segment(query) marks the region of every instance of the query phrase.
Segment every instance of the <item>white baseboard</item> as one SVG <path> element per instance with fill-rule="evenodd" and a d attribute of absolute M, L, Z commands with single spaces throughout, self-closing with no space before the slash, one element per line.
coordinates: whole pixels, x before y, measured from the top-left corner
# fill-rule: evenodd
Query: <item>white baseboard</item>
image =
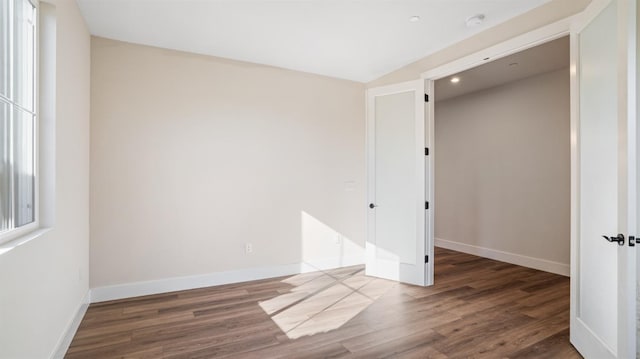
<path fill-rule="evenodd" d="M 512 253 L 456 242 L 435 238 L 435 246 L 496 260 L 513 264 L 566 276 L 570 276 L 570 266 L 567 264 Z"/>
<path fill-rule="evenodd" d="M 178 277 L 156 280 L 121 284 L 94 288 L 91 291 L 91 302 L 94 303 L 127 298 L 185 290 L 228 284 L 285 276 L 316 271 L 362 264 L 364 264 L 364 256 L 355 256 L 344 258 L 333 258 L 309 261 L 301 263 L 234 270 L 194 276 Z"/>
<path fill-rule="evenodd" d="M 52 358 L 57 359 L 63 359 L 77 331 L 86 312 L 91 301 L 91 292 L 89 289 L 83 298 L 77 311 L 72 321 L 71 321 L 66 329 L 64 334 L 60 340 L 53 354 Z"/>

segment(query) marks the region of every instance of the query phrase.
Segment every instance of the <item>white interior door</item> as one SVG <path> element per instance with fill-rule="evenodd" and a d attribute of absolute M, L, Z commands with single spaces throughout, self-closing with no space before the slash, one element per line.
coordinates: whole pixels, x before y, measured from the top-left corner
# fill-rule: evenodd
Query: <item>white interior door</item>
<path fill-rule="evenodd" d="M 395 85 L 371 89 L 367 91 L 367 149 L 368 203 L 366 255 L 366 274 L 407 283 L 424 286 L 432 276 L 433 266 L 432 260 L 427 263 L 427 223 L 426 219 L 429 212 L 426 208 L 427 198 L 426 168 L 425 103 L 424 81 L 418 80 Z"/>
<path fill-rule="evenodd" d="M 573 84 L 574 107 L 573 130 L 579 141 L 574 141 L 572 178 L 573 200 L 577 202 L 572 231 L 571 341 L 585 358 L 635 358 L 635 306 L 636 248 L 629 245 L 628 235 L 636 235 L 636 215 L 637 209 L 635 75 L 635 0 L 621 0 L 603 1 L 595 0 L 585 12 L 583 22 L 573 38 L 572 62 L 576 65 L 577 76 Z M 625 241 L 609 242 L 622 234 Z"/>

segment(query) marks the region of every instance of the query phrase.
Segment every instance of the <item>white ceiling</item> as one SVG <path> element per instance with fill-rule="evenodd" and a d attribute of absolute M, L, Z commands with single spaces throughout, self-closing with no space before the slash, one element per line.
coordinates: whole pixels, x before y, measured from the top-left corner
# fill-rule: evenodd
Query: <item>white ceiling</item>
<path fill-rule="evenodd" d="M 569 67 L 570 63 L 570 50 L 569 37 L 563 37 L 490 62 L 482 65 L 439 80 L 435 82 L 435 101 L 440 101 L 504 84 L 540 74 Z M 456 84 L 449 81 L 455 76 L 461 80 Z"/>
<path fill-rule="evenodd" d="M 77 0 L 93 35 L 129 42 L 216 56 L 364 82 L 370 81 L 443 48 L 540 5 L 550 0 L 125 0 Z M 476 14 L 486 14 L 484 24 L 467 28 L 464 20 Z M 417 14 L 422 20 L 409 23 L 409 18 Z"/>

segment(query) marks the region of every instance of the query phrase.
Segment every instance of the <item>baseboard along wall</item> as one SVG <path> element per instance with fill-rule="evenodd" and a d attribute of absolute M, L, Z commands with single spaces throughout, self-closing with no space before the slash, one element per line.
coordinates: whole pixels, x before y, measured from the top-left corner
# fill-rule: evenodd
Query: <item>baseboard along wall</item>
<path fill-rule="evenodd" d="M 67 327 L 64 334 L 59 341 L 57 346 L 52 355 L 52 359 L 63 359 L 75 335 L 88 308 L 91 301 L 91 291 L 89 289 L 81 301 L 80 305 L 74 317 Z"/>
<path fill-rule="evenodd" d="M 264 279 L 293 275 L 316 271 L 364 264 L 364 256 L 352 256 L 354 257 L 331 258 L 301 262 L 300 263 L 243 269 L 219 272 L 201 275 L 171 278 L 98 287 L 91 290 L 91 302 L 94 303 L 120 299 L 192 289 Z"/>
<path fill-rule="evenodd" d="M 570 266 L 567 264 L 512 253 L 457 242 L 436 238 L 435 241 L 435 246 L 487 258 L 509 263 L 535 269 L 553 273 L 565 276 L 570 276 Z"/>

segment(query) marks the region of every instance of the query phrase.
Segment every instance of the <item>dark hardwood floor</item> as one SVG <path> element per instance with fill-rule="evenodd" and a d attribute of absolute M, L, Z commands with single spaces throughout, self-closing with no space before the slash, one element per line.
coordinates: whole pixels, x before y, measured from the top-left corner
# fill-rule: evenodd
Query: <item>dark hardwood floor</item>
<path fill-rule="evenodd" d="M 569 278 L 448 250 L 436 248 L 435 285 L 426 289 L 364 276 L 362 266 L 265 280 L 156 295 L 90 305 L 65 358 L 338 358 L 581 358 L 569 342 Z"/>

